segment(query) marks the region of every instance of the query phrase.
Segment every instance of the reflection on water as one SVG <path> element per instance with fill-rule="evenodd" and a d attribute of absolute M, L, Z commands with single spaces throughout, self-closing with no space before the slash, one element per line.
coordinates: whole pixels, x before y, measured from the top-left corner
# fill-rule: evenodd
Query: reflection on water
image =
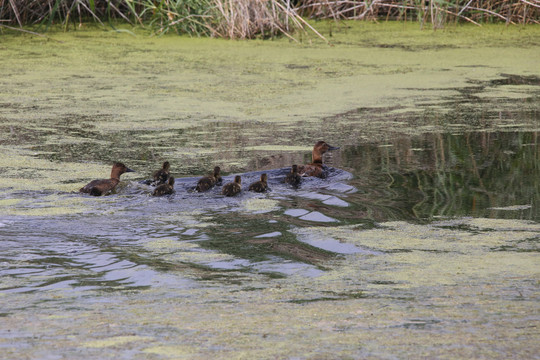
<path fill-rule="evenodd" d="M 538 132 L 473 131 L 461 133 L 438 132 L 410 135 L 401 134 L 347 145 L 325 157 L 329 176 L 325 179 L 305 178 L 297 189 L 282 183 L 291 162 L 309 162 L 309 151 L 277 152 L 252 150 L 234 156 L 256 157 L 252 171 L 241 172 L 244 189 L 266 171 L 271 191 L 261 194 L 245 191 L 233 198 L 222 197 L 219 186 L 205 193 L 192 192 L 199 177 L 176 176 L 175 194 L 163 197 L 151 197 L 152 188 L 141 183 L 145 173 L 124 180 L 111 196 L 95 197 L 76 193 L 80 180 L 73 181 L 73 191 L 5 189 L 0 195 L 0 298 L 4 327 L 0 326 L 0 347 L 6 347 L 11 355 L 23 352 L 39 359 L 69 349 L 72 358 L 103 357 L 104 349 L 113 356 L 178 358 L 202 348 L 207 350 L 193 358 L 222 357 L 221 350 L 208 349 L 206 341 L 215 341 L 231 352 L 262 340 L 272 355 L 258 353 L 258 348 L 245 350 L 254 358 L 290 357 L 320 346 L 364 358 L 373 354 L 357 351 L 358 339 L 385 348 L 389 333 L 410 345 L 399 345 L 413 355 L 425 343 L 417 341 L 417 331 L 449 337 L 449 343 L 469 342 L 471 333 L 510 338 L 518 331 L 524 339 L 535 338 L 535 328 L 529 328 L 527 313 L 538 304 L 537 258 L 539 234 L 540 166 Z M 36 333 L 49 339 L 43 349 L 33 346 Z M 522 350 L 511 347 L 500 352 L 511 355 Z M 225 175 L 224 183 L 232 181 L 235 173 Z M 27 169 L 9 176 L 23 178 Z M 261 332 L 269 333 L 261 338 L 247 339 Z M 278 344 L 287 344 L 286 350 L 273 350 Z M 302 347 L 306 339 L 313 339 L 309 348 Z M 76 328 L 77 336 L 65 335 Z M 476 325 L 481 312 L 482 324 Z"/>
<path fill-rule="evenodd" d="M 97 198 L 76 193 L 52 194 L 47 192 L 29 193 L 5 193 L 1 200 L 11 205 L 3 208 L 9 215 L 2 218 L 1 236 L 3 292 L 41 291 L 61 288 L 82 291 L 89 289 L 116 289 L 148 287 L 174 283 L 178 286 L 191 286 L 191 279 L 204 279 L 228 271 L 255 272 L 273 277 L 298 272 L 312 277 L 325 268 L 325 262 L 341 254 L 382 254 L 378 251 L 328 237 L 315 237 L 301 230 L 313 227 L 360 225 L 362 229 L 371 229 L 384 222 L 404 220 L 425 223 L 439 218 L 474 217 L 539 221 L 540 177 L 538 132 L 474 132 L 464 134 L 434 133 L 417 136 L 400 136 L 384 142 L 343 146 L 340 152 L 326 160 L 331 166 L 335 161 L 352 172 L 330 167 L 328 179 L 305 178 L 297 190 L 282 182 L 288 167 L 268 171 L 270 191 L 262 195 L 244 191 L 239 197 L 224 198 L 217 187 L 206 193 L 193 193 L 197 177 L 177 178 L 175 195 L 161 198 L 150 197 L 151 188 L 134 180 L 124 182 L 115 195 Z M 25 211 L 58 206 L 74 209 L 57 216 L 26 216 Z M 244 187 L 258 179 L 263 171 L 242 173 Z M 186 271 L 181 281 L 166 271 L 171 269 Z M 224 182 L 232 181 L 235 173 L 224 177 Z M 21 202 L 9 203 L 9 198 L 23 198 Z M 82 203 L 72 203 L 73 198 L 81 199 Z"/>
<path fill-rule="evenodd" d="M 539 220 L 540 210 L 537 204 L 540 198 L 539 180 L 540 176 L 539 139 L 537 132 L 475 132 L 458 135 L 450 134 L 429 134 L 413 137 L 398 137 L 387 142 L 347 148 L 343 150 L 344 164 L 354 169 L 356 177 L 352 182 L 359 190 L 365 206 L 375 220 L 407 219 L 429 219 L 442 216 L 453 217 L 466 216 Z"/>

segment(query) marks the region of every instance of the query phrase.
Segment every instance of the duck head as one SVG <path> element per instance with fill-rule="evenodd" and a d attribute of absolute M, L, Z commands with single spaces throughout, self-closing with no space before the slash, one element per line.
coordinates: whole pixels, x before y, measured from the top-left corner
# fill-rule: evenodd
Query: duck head
<path fill-rule="evenodd" d="M 122 163 L 118 162 L 117 162 L 113 165 L 111 173 L 111 178 L 117 178 L 124 173 L 131 172 L 135 172 L 135 171 L 129 168 Z"/>
<path fill-rule="evenodd" d="M 319 154 L 323 154 L 326 153 L 328 151 L 336 150 L 340 148 L 339 147 L 335 147 L 330 145 L 324 141 L 318 141 L 314 146 L 313 152 L 317 151 Z"/>
<path fill-rule="evenodd" d="M 318 141 L 314 146 L 312 153 L 312 161 L 313 163 L 322 164 L 322 155 L 328 151 L 339 149 L 339 147 L 335 147 L 330 145 L 324 141 Z"/>

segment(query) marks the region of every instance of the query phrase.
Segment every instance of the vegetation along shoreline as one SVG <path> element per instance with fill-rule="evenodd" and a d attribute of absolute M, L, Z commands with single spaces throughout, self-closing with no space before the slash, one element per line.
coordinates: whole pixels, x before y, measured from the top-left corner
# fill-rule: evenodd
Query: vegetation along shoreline
<path fill-rule="evenodd" d="M 383 21 L 394 20 L 418 23 L 421 28 L 439 29 L 451 24 L 468 23 L 479 25 L 491 23 L 504 23 L 511 25 L 540 24 L 540 0 L 457 0 L 453 2 L 398 0 L 350 1 L 332 0 L 328 1 L 306 0 L 238 0 L 234 1 L 216 0 L 184 0 L 173 2 L 158 2 L 139 0 L 54 0 L 50 1 L 11 0 L 0 2 L 0 32 L 16 30 L 41 35 L 53 25 L 62 25 L 64 31 L 77 28 L 84 23 L 93 22 L 114 28 L 120 22 L 151 29 L 153 34 L 172 33 L 235 39 L 270 38 L 285 36 L 295 41 L 305 33 L 311 33 L 327 41 L 312 21 L 330 19 L 337 21 L 347 20 Z"/>

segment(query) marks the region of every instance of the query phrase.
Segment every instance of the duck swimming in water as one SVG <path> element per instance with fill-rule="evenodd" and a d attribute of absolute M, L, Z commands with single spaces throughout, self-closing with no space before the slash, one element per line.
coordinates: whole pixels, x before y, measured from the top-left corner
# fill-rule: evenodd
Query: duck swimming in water
<path fill-rule="evenodd" d="M 111 177 L 110 179 L 102 179 L 94 180 L 89 183 L 79 190 L 79 191 L 83 193 L 87 193 L 94 196 L 99 196 L 104 195 L 112 191 L 117 185 L 120 181 L 120 175 L 127 172 L 134 172 L 134 170 L 129 169 L 122 163 L 117 162 L 112 166 Z"/>
<path fill-rule="evenodd" d="M 335 147 L 330 145 L 323 141 L 318 141 L 314 146 L 312 153 L 312 163 L 304 165 L 298 166 L 298 172 L 300 176 L 312 176 L 324 178 L 326 174 L 323 168 L 323 160 L 322 155 L 328 151 L 339 149 L 339 147 Z"/>
<path fill-rule="evenodd" d="M 234 182 L 231 182 L 224 185 L 222 189 L 222 195 L 229 196 L 234 196 L 241 192 L 241 177 L 242 176 L 239 175 L 235 176 Z"/>
<path fill-rule="evenodd" d="M 298 166 L 296 165 L 292 165 L 290 173 L 287 174 L 284 180 L 284 182 L 296 187 L 300 184 L 301 178 L 299 174 L 298 173 Z"/>
<path fill-rule="evenodd" d="M 260 181 L 255 182 L 250 185 L 248 189 L 250 191 L 258 192 L 260 193 L 265 192 L 268 190 L 267 179 L 267 175 L 268 174 L 265 173 L 261 174 Z"/>
<path fill-rule="evenodd" d="M 168 182 L 170 174 L 170 163 L 167 161 L 165 161 L 162 166 L 162 168 L 154 172 L 153 177 L 152 185 L 157 186 L 164 184 Z"/>
<path fill-rule="evenodd" d="M 216 185 L 220 185 L 222 183 L 222 179 L 220 175 L 220 167 L 216 166 L 212 175 L 205 177 L 201 178 L 198 182 L 195 189 L 198 192 L 202 192 L 207 191 Z"/>
<path fill-rule="evenodd" d="M 168 182 L 164 184 L 162 184 L 156 187 L 152 195 L 155 196 L 160 196 L 172 194 L 174 191 L 174 184 L 175 180 L 173 176 L 169 177 Z"/>

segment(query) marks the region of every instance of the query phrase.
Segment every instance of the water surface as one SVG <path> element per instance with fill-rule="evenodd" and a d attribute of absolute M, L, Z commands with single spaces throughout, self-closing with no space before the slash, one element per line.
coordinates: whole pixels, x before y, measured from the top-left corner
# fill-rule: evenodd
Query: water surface
<path fill-rule="evenodd" d="M 241 42 L 165 37 L 159 39 L 87 32 L 50 35 L 62 43 L 8 35 L 2 45 L 0 100 L 0 250 L 0 347 L 7 358 L 156 358 L 304 358 L 534 358 L 538 352 L 538 328 L 540 211 L 539 102 L 538 44 L 528 28 L 492 28 L 475 38 L 478 49 L 459 37 L 470 29 L 402 35 L 402 28 L 361 26 L 336 31 L 333 48 L 317 43 L 297 45 L 286 42 Z M 217 165 L 223 167 L 226 183 L 241 173 L 244 189 L 266 171 L 271 191 L 262 195 L 244 191 L 236 198 L 221 197 L 219 187 L 203 194 L 191 192 L 198 178 Z M 324 156 L 329 171 L 327 179 L 305 179 L 297 190 L 281 182 L 291 164 L 309 163 L 312 144 L 321 139 L 341 148 Z M 76 192 L 91 179 L 108 176 L 113 161 L 122 161 L 138 172 L 126 174 L 114 195 L 96 198 Z M 152 198 L 152 188 L 141 183 L 167 159 L 177 180 L 173 197 Z"/>

